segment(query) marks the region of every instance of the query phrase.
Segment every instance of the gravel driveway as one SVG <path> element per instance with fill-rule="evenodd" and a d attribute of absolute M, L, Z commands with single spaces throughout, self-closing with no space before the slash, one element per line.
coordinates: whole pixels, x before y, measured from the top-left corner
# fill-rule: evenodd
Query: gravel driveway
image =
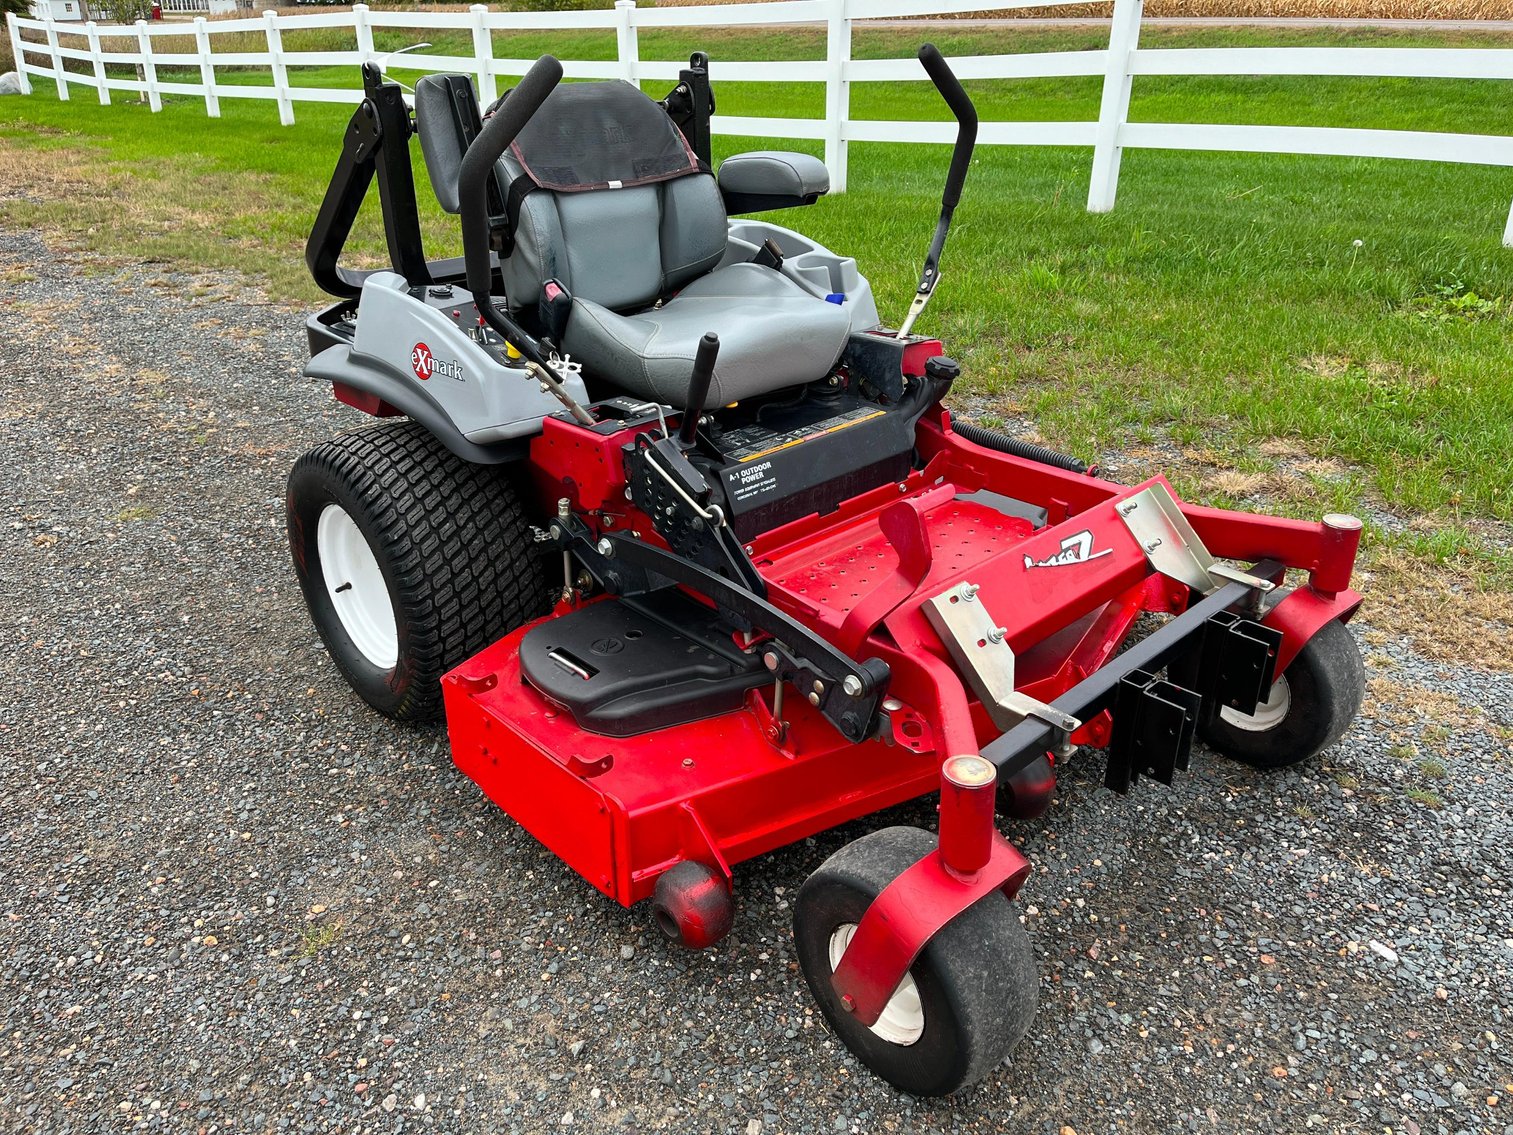
<path fill-rule="evenodd" d="M 715 950 L 694 956 L 662 945 L 643 908 L 625 912 L 598 896 L 493 807 L 452 767 L 441 729 L 400 729 L 358 705 L 327 660 L 293 586 L 282 528 L 283 476 L 297 452 L 362 418 L 295 376 L 304 356 L 301 317 L 214 281 L 52 260 L 33 236 L 0 232 L 0 449 L 6 465 L 0 568 L 0 910 L 0 1130 L 370 1131 L 987 1132 L 1513 1132 L 1513 901 L 1508 887 L 1513 679 L 1433 665 L 1365 623 L 1373 696 L 1363 719 L 1324 761 L 1268 777 L 1203 754 L 1172 790 L 1144 784 L 1127 800 L 1100 791 L 1101 757 L 1089 753 L 1068 772 L 1050 815 L 1012 830 L 1036 866 L 1023 902 L 1044 977 L 1040 1011 L 1013 1065 L 949 1102 L 915 1102 L 867 1075 L 828 1035 L 800 980 L 788 931 L 789 900 L 809 870 L 868 825 L 851 825 L 739 869 L 737 930 Z M 875 821 L 929 823 L 917 804 Z"/>

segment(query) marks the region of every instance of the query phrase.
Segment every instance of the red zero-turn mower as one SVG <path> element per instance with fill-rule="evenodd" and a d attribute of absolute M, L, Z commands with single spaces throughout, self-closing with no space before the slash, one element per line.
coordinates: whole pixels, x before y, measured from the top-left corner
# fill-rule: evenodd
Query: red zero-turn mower
<path fill-rule="evenodd" d="M 699 53 L 660 103 L 625 82 L 559 83 L 561 65 L 546 56 L 483 118 L 467 77 L 435 74 L 417 82 L 413 103 L 373 65 L 306 254 L 316 281 L 340 301 L 309 319 L 309 376 L 331 383 L 338 400 L 391 422 L 336 438 L 298 459 L 286 499 L 295 566 L 313 618 L 338 667 L 368 704 L 401 722 L 446 717 L 455 763 L 499 805 L 599 891 L 625 906 L 650 898 L 655 922 L 676 943 L 707 948 L 732 927 L 732 865 L 845 822 L 938 790 L 939 833 L 893 826 L 857 839 L 822 864 L 797 893 L 793 929 L 803 973 L 830 1026 L 865 1065 L 907 1092 L 942 1095 L 982 1076 L 1006 1058 L 1031 1020 L 1038 986 L 1029 943 L 1011 901 L 1031 869 L 994 817 L 1035 817 L 1048 806 L 1057 767 L 1082 746 L 1108 749 L 1107 787 L 1126 793 L 1142 775 L 1168 784 L 1199 735 L 1215 750 L 1259 767 L 1292 765 L 1336 741 L 1357 712 L 1363 685 L 1360 655 L 1344 625 L 1361 601 L 1349 586 L 1361 525 L 1348 515 L 1307 523 L 1187 505 L 1159 475 L 1130 487 L 1101 479 L 1075 460 L 953 418 L 942 403 L 960 370 L 936 340 L 910 332 L 938 283 L 938 264 L 975 141 L 976 111 L 938 52 L 926 45 L 919 58 L 960 123 L 940 217 L 911 308 L 899 329 L 885 328 L 857 263 L 787 229 L 738 215 L 812 203 L 829 189 L 824 165 L 806 154 L 738 154 L 710 172 L 708 63 Z M 420 241 L 409 141 L 417 134 L 442 208 L 461 215 L 464 258 L 427 262 Z M 349 273 L 336 262 L 375 174 L 393 270 Z"/>

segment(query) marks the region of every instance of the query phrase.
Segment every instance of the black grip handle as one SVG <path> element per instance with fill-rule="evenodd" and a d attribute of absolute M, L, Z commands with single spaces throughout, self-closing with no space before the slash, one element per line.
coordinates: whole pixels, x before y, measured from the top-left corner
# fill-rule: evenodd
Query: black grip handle
<path fill-rule="evenodd" d="M 487 196 L 488 178 L 498 160 L 562 78 L 561 62 L 546 54 L 535 63 L 469 146 L 461 162 L 458 180 L 461 221 L 467 282 L 475 297 L 488 298 L 492 283 Z"/>
<path fill-rule="evenodd" d="M 694 444 L 699 420 L 708 397 L 720 344 L 717 334 L 707 331 L 698 343 L 688 395 L 679 429 L 679 443 L 686 448 Z"/>
<path fill-rule="evenodd" d="M 920 48 L 918 55 L 919 60 L 959 124 L 959 128 L 942 203 L 949 209 L 953 209 L 958 202 L 968 170 L 977 135 L 978 118 L 975 106 L 941 54 L 933 44 L 927 43 Z"/>

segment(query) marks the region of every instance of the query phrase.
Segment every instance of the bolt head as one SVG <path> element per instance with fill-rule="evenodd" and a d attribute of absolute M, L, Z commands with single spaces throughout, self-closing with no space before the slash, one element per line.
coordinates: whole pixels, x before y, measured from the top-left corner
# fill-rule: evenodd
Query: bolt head
<path fill-rule="evenodd" d="M 774 672 L 777 670 L 780 660 L 776 652 L 772 651 L 768 651 L 763 656 L 763 662 L 767 669 Z"/>
<path fill-rule="evenodd" d="M 812 692 L 808 696 L 807 701 L 813 706 L 818 707 L 820 703 L 820 694 Z"/>
<path fill-rule="evenodd" d="M 846 675 L 842 682 L 844 692 L 851 697 L 859 697 L 863 691 L 862 681 L 854 675 Z"/>
<path fill-rule="evenodd" d="M 848 1013 L 854 1013 L 856 1008 L 854 1000 L 848 993 L 840 998 L 841 1007 Z"/>
<path fill-rule="evenodd" d="M 596 545 L 596 549 L 602 556 L 611 557 L 614 553 L 614 545 L 606 538 L 602 538 Z"/>

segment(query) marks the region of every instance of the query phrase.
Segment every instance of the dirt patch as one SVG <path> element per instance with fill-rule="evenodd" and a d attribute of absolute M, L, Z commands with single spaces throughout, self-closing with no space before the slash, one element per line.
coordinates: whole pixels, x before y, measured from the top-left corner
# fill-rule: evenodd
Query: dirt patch
<path fill-rule="evenodd" d="M 1497 726 L 1481 707 L 1470 704 L 1448 692 L 1428 688 L 1412 681 L 1401 680 L 1388 674 L 1370 678 L 1362 712 L 1391 731 L 1393 736 L 1417 737 L 1421 735 L 1438 736 L 1446 728 L 1460 733 L 1479 732 L 1494 735 Z"/>
<path fill-rule="evenodd" d="M 1400 552 L 1384 551 L 1371 556 L 1358 585 L 1361 591 L 1369 595 L 1371 624 L 1410 639 L 1419 651 L 1438 662 L 1465 664 L 1494 671 L 1513 671 L 1513 595 L 1488 583 L 1486 572 L 1456 563 L 1432 563 Z"/>

